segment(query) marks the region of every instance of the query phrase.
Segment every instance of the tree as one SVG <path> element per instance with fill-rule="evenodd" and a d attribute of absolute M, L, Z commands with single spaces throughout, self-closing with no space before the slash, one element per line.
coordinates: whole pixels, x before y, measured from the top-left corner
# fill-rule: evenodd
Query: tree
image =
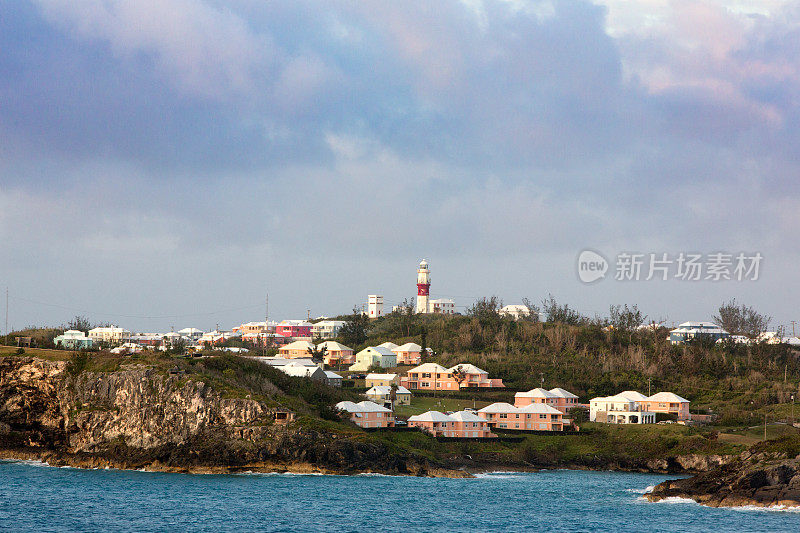
<path fill-rule="evenodd" d="M 311 357 L 312 361 L 316 363 L 322 362 L 324 359 L 324 357 L 327 353 L 327 347 L 323 346 L 322 348 L 318 348 L 314 346 L 315 347 L 308 347 L 307 351 Z"/>
<path fill-rule="evenodd" d="M 760 314 L 753 307 L 742 304 L 738 305 L 734 297 L 730 302 L 724 303 L 720 306 L 718 315 L 713 316 L 713 322 L 732 335 L 742 335 L 752 339 L 756 339 L 766 332 L 773 317 Z"/>
<path fill-rule="evenodd" d="M 76 315 L 67 325 L 67 329 L 81 331 L 87 333 L 93 327 L 88 318 L 84 316 L 80 316 Z"/>
<path fill-rule="evenodd" d="M 643 323 L 646 317 L 635 304 L 630 309 L 626 303 L 624 307 L 620 305 L 614 305 L 610 306 L 610 316 L 609 321 L 615 330 L 628 334 L 630 340 L 634 331 Z"/>
<path fill-rule="evenodd" d="M 538 305 L 534 304 L 533 301 L 527 298 L 523 298 L 522 301 L 523 305 L 527 307 L 529 311 L 527 315 L 521 316 L 520 319 L 521 320 L 532 322 L 539 322 L 539 317 L 541 309 Z"/>
<path fill-rule="evenodd" d="M 367 337 L 368 318 L 357 306 L 353 308 L 353 313 L 346 321 L 339 331 L 338 336 L 342 343 L 355 348 L 364 343 Z"/>
<path fill-rule="evenodd" d="M 546 321 L 553 323 L 561 323 L 571 325 L 580 325 L 588 322 L 588 319 L 574 309 L 570 309 L 567 304 L 559 305 L 552 294 L 549 294 L 547 299 L 542 300 L 542 309 L 546 316 Z"/>
<path fill-rule="evenodd" d="M 456 366 L 451 373 L 453 378 L 458 384 L 460 390 L 462 382 L 466 380 L 467 376 L 466 372 L 461 365 Z"/>

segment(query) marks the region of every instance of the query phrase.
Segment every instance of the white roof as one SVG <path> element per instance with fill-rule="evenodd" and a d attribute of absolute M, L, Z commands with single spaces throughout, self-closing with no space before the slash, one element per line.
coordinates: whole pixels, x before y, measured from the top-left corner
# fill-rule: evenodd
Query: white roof
<path fill-rule="evenodd" d="M 633 401 L 638 402 L 649 399 L 644 395 L 636 391 L 627 390 L 629 391 L 624 391 L 616 395 L 617 396 Z"/>
<path fill-rule="evenodd" d="M 277 368 L 288 375 L 295 377 L 311 377 L 318 373 L 325 373 L 318 367 L 310 367 L 295 363 L 291 363 Z"/>
<path fill-rule="evenodd" d="M 442 413 L 438 411 L 429 411 L 422 414 L 409 417 L 408 420 L 410 422 L 418 421 L 423 422 L 450 422 L 455 421 L 451 417 Z"/>
<path fill-rule="evenodd" d="M 178 333 L 182 334 L 186 334 L 203 333 L 203 331 L 195 328 L 184 328 L 178 331 Z"/>
<path fill-rule="evenodd" d="M 462 363 L 454 366 L 449 369 L 448 368 L 448 372 L 453 372 L 460 369 L 462 371 L 468 374 L 487 374 L 489 373 L 479 368 L 474 365 L 467 363 Z"/>
<path fill-rule="evenodd" d="M 357 403 L 349 401 L 343 401 L 336 404 L 336 409 L 345 410 L 352 413 L 357 412 L 393 412 L 389 409 L 370 401 L 364 401 Z"/>
<path fill-rule="evenodd" d="M 516 304 L 514 305 L 507 305 L 501 308 L 499 312 L 501 314 L 511 313 L 518 314 L 529 314 L 530 310 L 527 306 L 523 305 Z"/>
<path fill-rule="evenodd" d="M 519 413 L 527 413 L 550 414 L 564 414 L 557 409 L 549 405 L 536 403 L 532 403 L 523 407 L 517 408 Z"/>
<path fill-rule="evenodd" d="M 478 410 L 478 412 L 485 413 L 500 413 L 513 412 L 518 409 L 509 403 L 501 402 L 496 402 Z"/>
<path fill-rule="evenodd" d="M 422 347 L 415 343 L 410 342 L 396 347 L 391 350 L 397 352 L 422 352 Z"/>
<path fill-rule="evenodd" d="M 393 350 L 398 347 L 398 345 L 392 342 L 388 341 L 377 346 L 382 347 L 390 349 L 388 350 Z"/>
<path fill-rule="evenodd" d="M 337 351 L 352 351 L 352 349 L 342 344 L 335 341 L 325 341 L 317 345 L 318 349 L 326 348 L 328 352 Z"/>
<path fill-rule="evenodd" d="M 557 387 L 550 390 L 549 392 L 556 396 L 566 398 L 573 398 L 577 400 L 578 396 L 562 388 Z"/>
<path fill-rule="evenodd" d="M 361 351 L 358 355 L 365 353 L 372 353 L 377 354 L 381 356 L 387 356 L 396 357 L 396 354 L 387 348 L 379 346 L 375 347 L 368 347 Z"/>
<path fill-rule="evenodd" d="M 281 367 L 290 364 L 294 365 L 298 364 L 309 367 L 317 367 L 318 365 L 309 358 L 303 358 L 289 359 L 277 357 L 252 356 L 251 358 L 275 367 Z"/>
<path fill-rule="evenodd" d="M 460 411 L 449 415 L 449 417 L 458 421 L 467 422 L 485 422 L 485 419 L 478 416 L 473 412 L 469 411 Z"/>
<path fill-rule="evenodd" d="M 279 352 L 286 350 L 301 350 L 306 351 L 309 349 L 315 349 L 315 345 L 308 341 L 295 341 L 279 348 Z"/>
<path fill-rule="evenodd" d="M 391 391 L 391 387 L 389 386 L 377 385 L 379 386 L 374 386 L 368 390 L 365 394 L 370 395 L 390 395 Z M 411 394 L 411 392 L 406 388 L 402 386 L 398 386 L 396 390 L 396 394 Z"/>
<path fill-rule="evenodd" d="M 560 396 L 542 388 L 535 388 L 525 392 L 519 392 L 515 394 L 515 397 L 523 397 L 546 398 L 554 398 Z"/>
<path fill-rule="evenodd" d="M 342 379 L 342 376 L 339 375 L 332 371 L 324 371 L 327 378 L 331 379 Z"/>
<path fill-rule="evenodd" d="M 449 373 L 449 370 L 440 365 L 436 363 L 429 362 L 418 366 L 410 370 L 409 369 L 409 373 L 413 372 L 436 373 Z"/>
<path fill-rule="evenodd" d="M 649 401 L 653 401 L 670 403 L 689 403 L 689 400 L 681 397 L 671 392 L 660 392 L 653 395 L 648 398 Z"/>
<path fill-rule="evenodd" d="M 370 373 L 366 375 L 366 380 L 392 380 L 396 379 L 398 375 L 394 373 Z"/>

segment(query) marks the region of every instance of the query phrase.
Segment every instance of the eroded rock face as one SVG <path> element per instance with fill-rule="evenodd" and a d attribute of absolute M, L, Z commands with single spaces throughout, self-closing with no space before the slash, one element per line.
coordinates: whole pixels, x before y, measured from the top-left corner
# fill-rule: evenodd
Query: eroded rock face
<path fill-rule="evenodd" d="M 690 498 L 702 504 L 716 507 L 752 505 L 763 506 L 800 506 L 800 456 L 788 459 L 785 455 L 760 453 L 756 456 L 746 452 L 736 459 L 711 470 L 687 479 L 664 482 L 656 487 L 647 497 L 653 502 L 669 497 L 677 497 Z"/>
<path fill-rule="evenodd" d="M 274 423 L 271 408 L 260 401 L 238 398 L 225 398 L 201 381 L 185 377 L 174 377 L 140 365 L 128 365 L 115 372 L 83 372 L 72 376 L 67 363 L 28 358 L 0 357 L 0 450 L 35 453 L 49 461 L 84 466 L 105 466 L 202 471 L 206 468 L 230 468 L 261 467 L 294 469 L 315 468 L 337 472 L 371 471 L 402 474 L 425 474 L 428 465 L 389 453 L 383 446 L 341 438 L 335 435 Z"/>

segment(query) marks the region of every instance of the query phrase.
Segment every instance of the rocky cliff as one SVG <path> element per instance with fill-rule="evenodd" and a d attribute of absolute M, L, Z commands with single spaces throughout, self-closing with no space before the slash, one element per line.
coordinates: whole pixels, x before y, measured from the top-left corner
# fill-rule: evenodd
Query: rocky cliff
<path fill-rule="evenodd" d="M 197 472 L 260 471 L 290 470 L 341 473 L 369 471 L 393 474 L 458 475 L 452 472 L 441 472 L 424 460 L 390 452 L 384 446 L 331 432 L 318 431 L 296 423 L 284 424 L 274 421 L 274 405 L 248 398 L 228 398 L 193 376 L 174 375 L 141 365 L 126 365 L 112 372 L 75 371 L 68 362 L 16 357 L 0 358 L 0 456 L 38 458 L 53 464 Z"/>
<path fill-rule="evenodd" d="M 745 452 L 735 459 L 719 467 L 686 479 L 664 482 L 657 486 L 647 497 L 652 501 L 659 501 L 665 498 L 674 497 L 689 498 L 705 505 L 716 507 L 725 506 L 729 507 L 750 505 L 767 507 L 776 506 L 800 507 L 800 456 L 782 452 L 756 451 Z"/>

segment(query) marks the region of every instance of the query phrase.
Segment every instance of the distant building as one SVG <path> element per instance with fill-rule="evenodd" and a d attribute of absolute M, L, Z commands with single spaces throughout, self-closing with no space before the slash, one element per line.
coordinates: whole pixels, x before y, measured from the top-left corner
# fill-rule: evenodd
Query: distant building
<path fill-rule="evenodd" d="M 313 350 L 315 347 L 311 342 L 303 340 L 298 340 L 282 346 L 278 349 L 278 353 L 281 357 L 290 358 L 304 358 L 311 357 L 309 350 Z"/>
<path fill-rule="evenodd" d="M 418 344 L 410 342 L 394 348 L 389 348 L 397 355 L 397 365 L 419 365 L 421 362 L 421 357 L 422 347 Z"/>
<path fill-rule="evenodd" d="M 564 427 L 563 413 L 550 405 L 534 403 L 521 407 L 517 407 L 504 402 L 496 402 L 477 411 L 478 415 L 486 420 L 490 428 L 510 429 L 524 431 L 562 431 Z"/>
<path fill-rule="evenodd" d="M 690 401 L 671 392 L 659 392 L 649 397 L 643 402 L 646 406 L 647 410 L 654 413 L 664 413 L 674 415 L 678 421 L 686 421 L 691 420 L 691 415 L 689 411 L 689 405 Z"/>
<path fill-rule="evenodd" d="M 326 384 L 332 387 L 342 387 L 342 376 L 335 373 L 331 371 L 324 371 L 326 378 Z"/>
<path fill-rule="evenodd" d="M 379 428 L 394 427 L 395 421 L 393 412 L 389 409 L 369 401 L 364 401 L 356 403 L 349 401 L 338 402 L 335 407 L 339 410 L 350 414 L 350 420 L 362 428 Z"/>
<path fill-rule="evenodd" d="M 232 328 L 232 332 L 237 333 L 241 333 L 243 336 L 249 334 L 249 335 L 267 333 L 275 333 L 276 331 L 277 323 L 273 321 L 266 322 L 266 321 L 242 323 L 241 325 Z"/>
<path fill-rule="evenodd" d="M 671 344 L 678 344 L 693 340 L 707 340 L 713 342 L 730 337 L 730 334 L 715 324 L 710 322 L 684 322 L 674 329 L 670 331 L 669 340 Z"/>
<path fill-rule="evenodd" d="M 99 327 L 89 330 L 88 335 L 96 344 L 102 342 L 110 344 L 119 344 L 125 341 L 131 334 L 131 332 L 123 328 L 114 326 L 113 325 L 108 327 Z"/>
<path fill-rule="evenodd" d="M 328 383 L 328 377 L 323 369 L 317 366 L 307 366 L 298 362 L 291 362 L 285 365 L 274 367 L 290 376 L 307 378 L 325 383 Z"/>
<path fill-rule="evenodd" d="M 391 401 L 391 386 L 378 385 L 372 387 L 366 391 L 365 395 L 371 400 L 381 404 L 388 401 Z M 395 391 L 395 405 L 407 405 L 411 403 L 411 392 L 404 387 L 400 386 Z"/>
<path fill-rule="evenodd" d="M 94 340 L 86 335 L 84 332 L 77 330 L 67 330 L 61 335 L 54 337 L 54 344 L 57 348 L 74 350 L 87 349 L 91 349 L 94 344 Z"/>
<path fill-rule="evenodd" d="M 425 363 L 408 371 L 406 376 L 401 378 L 401 385 L 411 390 L 459 390 L 463 388 L 482 388 L 505 387 L 501 379 L 490 379 L 487 372 L 471 364 L 462 363 L 447 369 L 436 363 Z"/>
<path fill-rule="evenodd" d="M 409 427 L 418 427 L 423 431 L 437 437 L 478 438 L 494 437 L 489 428 L 486 420 L 469 411 L 461 411 L 449 415 L 436 411 L 429 411 L 419 415 L 411 416 L 408 420 Z"/>
<path fill-rule="evenodd" d="M 304 320 L 284 320 L 276 325 L 276 333 L 285 337 L 290 337 L 311 340 L 312 336 L 312 324 Z"/>
<path fill-rule="evenodd" d="M 656 422 L 656 413 L 649 410 L 648 398 L 637 391 L 625 391 L 616 395 L 607 397 L 598 397 L 590 399 L 590 421 L 621 424 L 643 424 Z"/>
<path fill-rule="evenodd" d="M 455 314 L 455 302 L 451 299 L 434 299 L 429 301 L 429 309 L 428 313 L 437 314 L 451 315 Z"/>
<path fill-rule="evenodd" d="M 339 330 L 347 323 L 344 321 L 328 320 L 325 320 L 312 324 L 311 331 L 313 338 L 332 339 L 338 336 Z"/>
<path fill-rule="evenodd" d="M 338 342 L 334 341 L 325 341 L 317 345 L 318 350 L 326 349 L 323 359 L 324 363 L 331 366 L 336 365 L 341 365 L 345 364 L 349 365 L 355 363 L 355 358 L 353 349 Z"/>
<path fill-rule="evenodd" d="M 368 347 L 356 354 L 356 363 L 349 367 L 349 371 L 366 371 L 375 366 L 382 368 L 391 368 L 397 366 L 397 356 L 391 351 L 386 348 L 380 347 Z"/>
<path fill-rule="evenodd" d="M 515 320 L 519 320 L 526 317 L 530 315 L 530 310 L 527 306 L 523 305 L 506 305 L 500 309 L 499 313 L 501 316 L 505 316 L 513 318 Z"/>
<path fill-rule="evenodd" d="M 367 305 L 367 316 L 370 318 L 378 318 L 383 316 L 383 296 L 379 295 L 369 295 Z"/>
<path fill-rule="evenodd" d="M 521 407 L 535 403 L 549 405 L 557 409 L 566 415 L 569 410 L 577 406 L 577 396 L 570 392 L 560 388 L 555 388 L 548 391 L 542 388 L 537 388 L 524 392 L 517 392 L 515 395 L 515 401 L 514 406 Z"/>
<path fill-rule="evenodd" d="M 366 375 L 365 382 L 365 386 L 369 388 L 377 386 L 384 386 L 399 385 L 400 381 L 400 376 L 395 373 L 370 373 Z"/>

